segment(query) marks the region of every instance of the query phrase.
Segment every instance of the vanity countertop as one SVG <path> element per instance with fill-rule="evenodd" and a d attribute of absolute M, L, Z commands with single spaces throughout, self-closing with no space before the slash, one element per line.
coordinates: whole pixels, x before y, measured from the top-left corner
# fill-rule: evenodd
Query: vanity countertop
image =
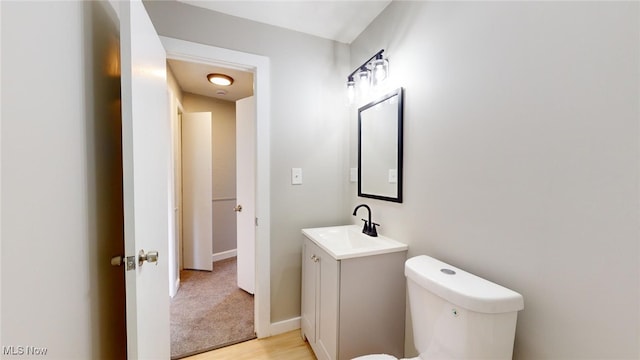
<path fill-rule="evenodd" d="M 345 225 L 341 226 L 302 229 L 302 233 L 337 260 L 403 251 L 408 250 L 408 245 L 399 242 L 393 239 L 383 236 L 373 237 L 363 234 L 360 226 L 354 225 Z"/>

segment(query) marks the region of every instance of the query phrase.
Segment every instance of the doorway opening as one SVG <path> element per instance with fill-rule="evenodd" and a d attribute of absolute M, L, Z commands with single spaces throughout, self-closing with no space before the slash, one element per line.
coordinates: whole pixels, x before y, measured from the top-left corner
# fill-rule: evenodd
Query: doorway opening
<path fill-rule="evenodd" d="M 254 257 L 252 274 L 255 287 L 254 318 L 254 330 L 258 337 L 270 336 L 269 271 L 269 186 L 269 149 L 268 128 L 269 122 L 268 103 L 268 59 L 263 57 L 167 38 L 161 38 L 166 51 L 168 61 L 180 60 L 202 65 L 220 66 L 252 73 L 254 77 L 251 85 L 255 92 L 255 106 L 253 110 L 255 117 L 252 122 L 256 131 L 251 139 L 242 139 L 242 143 L 249 143 L 255 146 L 253 152 L 257 156 L 254 160 L 254 199 L 241 205 L 246 209 L 247 206 L 255 208 L 255 218 L 251 217 L 251 224 L 254 232 L 251 236 L 251 252 Z M 179 206 L 173 208 L 176 220 L 175 225 L 173 251 L 174 264 L 170 264 L 171 295 L 175 295 L 181 280 L 179 276 L 185 254 L 179 243 L 181 236 Z M 210 261 L 221 260 L 219 268 L 229 268 L 229 263 L 234 261 L 234 253 L 232 249 L 224 249 L 217 251 L 213 251 L 208 254 Z M 177 122 L 185 122 L 185 115 L 189 110 L 186 106 L 174 103 L 171 105 L 176 111 Z M 232 196 L 211 197 L 212 203 L 219 202 L 224 209 L 224 202 L 233 202 Z M 227 206 L 228 211 L 232 211 L 233 206 Z M 184 135 L 178 134 L 181 142 Z M 185 185 L 177 183 L 176 188 Z M 215 262 L 213 266 L 215 273 L 216 267 Z"/>
<path fill-rule="evenodd" d="M 252 73 L 168 59 L 167 74 L 173 103 L 181 104 L 172 113 L 174 134 L 175 192 L 176 262 L 173 268 L 182 263 L 173 273 L 180 275 L 173 288 L 176 293 L 171 302 L 171 358 L 178 358 L 255 338 L 254 317 L 254 279 L 245 275 L 255 274 L 252 247 L 245 244 L 254 242 L 255 224 L 243 222 L 245 216 L 250 216 L 253 221 L 254 173 L 243 174 L 242 167 L 254 168 L 254 159 L 246 157 L 245 150 L 253 141 L 253 133 L 243 131 L 245 123 L 253 123 L 255 115 L 246 109 L 246 104 L 253 99 L 253 78 Z M 236 78 L 232 87 L 219 96 L 220 88 L 209 84 L 206 75 L 211 73 L 223 73 Z M 234 208 L 241 208 L 236 199 L 243 199 L 244 211 L 234 212 Z M 173 118 L 180 109 L 182 113 Z"/>

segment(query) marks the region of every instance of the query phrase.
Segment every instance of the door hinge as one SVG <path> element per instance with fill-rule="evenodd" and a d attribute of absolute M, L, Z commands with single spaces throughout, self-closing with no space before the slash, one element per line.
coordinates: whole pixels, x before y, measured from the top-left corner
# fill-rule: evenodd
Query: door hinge
<path fill-rule="evenodd" d="M 258 226 L 258 219 L 256 216 L 255 221 L 255 226 Z"/>

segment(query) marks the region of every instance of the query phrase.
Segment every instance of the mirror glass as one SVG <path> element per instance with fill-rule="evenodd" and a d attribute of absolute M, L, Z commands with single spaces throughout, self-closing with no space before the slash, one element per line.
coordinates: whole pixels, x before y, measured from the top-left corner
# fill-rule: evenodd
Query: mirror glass
<path fill-rule="evenodd" d="M 403 89 L 400 88 L 374 101 L 359 108 L 358 113 L 358 196 L 397 202 L 402 202 L 402 179 L 403 99 Z"/>

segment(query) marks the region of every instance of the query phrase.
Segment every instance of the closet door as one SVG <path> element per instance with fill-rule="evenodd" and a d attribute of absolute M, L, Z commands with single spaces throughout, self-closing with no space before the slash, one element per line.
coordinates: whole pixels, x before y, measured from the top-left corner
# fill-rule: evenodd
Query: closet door
<path fill-rule="evenodd" d="M 183 204 L 183 265 L 184 269 L 212 270 L 212 222 L 213 218 L 212 193 L 212 116 L 210 112 L 202 113 L 184 113 L 182 124 L 182 182 Z"/>

